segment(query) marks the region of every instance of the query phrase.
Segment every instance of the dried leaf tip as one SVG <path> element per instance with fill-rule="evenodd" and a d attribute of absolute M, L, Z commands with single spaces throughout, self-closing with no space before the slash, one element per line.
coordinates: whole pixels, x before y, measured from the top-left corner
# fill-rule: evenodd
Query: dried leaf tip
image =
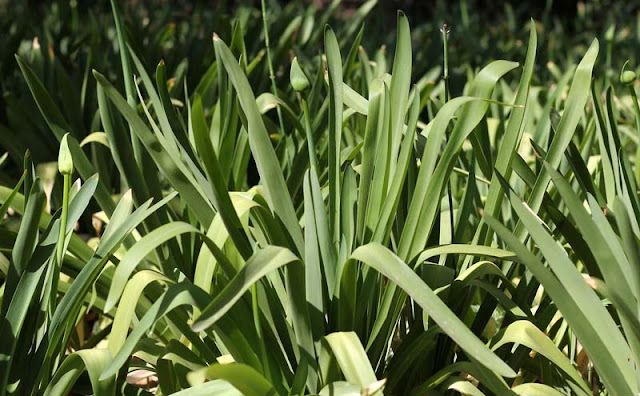
<path fill-rule="evenodd" d="M 212 37 L 214 42 L 219 40 L 219 35 L 218 37 L 217 33 L 214 32 Z"/>

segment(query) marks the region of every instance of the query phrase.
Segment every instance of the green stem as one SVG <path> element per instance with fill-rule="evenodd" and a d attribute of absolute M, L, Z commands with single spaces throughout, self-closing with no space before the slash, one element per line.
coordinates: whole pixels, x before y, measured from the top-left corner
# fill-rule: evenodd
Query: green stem
<path fill-rule="evenodd" d="M 447 24 L 443 24 L 441 31 L 443 39 L 443 73 L 445 100 L 445 104 L 450 99 L 449 80 L 448 53 L 448 40 L 449 28 Z M 453 204 L 451 180 L 447 184 L 447 194 L 449 207 L 451 240 L 450 243 L 455 243 L 454 239 L 455 233 L 455 223 L 453 209 Z M 446 132 L 446 138 L 448 143 L 450 133 Z"/>
<path fill-rule="evenodd" d="M 635 89 L 632 84 L 629 88 L 630 93 L 633 103 L 635 112 L 636 124 L 636 132 L 640 135 L 640 107 Z M 635 169 L 635 173 L 636 183 L 640 183 L 640 166 L 636 163 Z M 640 157 L 640 144 L 639 144 L 636 151 L 636 162 Z"/>
<path fill-rule="evenodd" d="M 308 105 L 307 101 L 303 98 L 301 98 L 302 105 L 303 109 L 304 119 L 304 126 L 306 134 L 308 146 L 310 165 L 311 169 L 316 172 L 318 167 L 317 158 L 315 150 L 315 142 L 314 142 L 309 113 Z"/>
<path fill-rule="evenodd" d="M 126 33 L 122 24 L 120 9 L 116 0 L 111 0 L 111 4 L 116 31 L 124 82 L 127 101 L 130 106 L 134 109 L 136 109 L 137 103 L 132 71 L 127 45 L 127 40 Z M 131 134 L 131 140 L 135 158 L 140 167 L 142 163 L 142 145 L 133 131 Z"/>
<path fill-rule="evenodd" d="M 269 363 L 267 355 L 267 352 L 262 332 L 261 324 L 260 319 L 260 313 L 258 304 L 257 287 L 255 283 L 251 287 L 252 307 L 254 324 L 258 338 L 259 345 L 260 349 L 260 358 L 262 366 L 262 373 L 266 378 L 270 378 L 269 369 Z"/>
<path fill-rule="evenodd" d="M 54 271 L 52 279 L 53 283 L 51 288 L 50 303 L 51 307 L 55 309 L 56 301 L 56 296 L 58 287 L 59 275 L 63 262 L 65 250 L 65 243 L 68 214 L 69 200 L 69 195 L 71 180 L 71 174 L 63 174 L 63 196 L 62 211 L 60 219 L 60 223 L 59 234 L 56 249 L 55 271 Z"/>
<path fill-rule="evenodd" d="M 261 0 L 262 13 L 263 21 L 263 26 L 267 56 L 267 60 L 271 82 L 272 87 L 273 95 L 279 100 L 275 78 L 270 48 L 270 43 L 268 31 L 268 26 L 267 21 L 265 0 Z M 284 136 L 284 124 L 281 109 L 279 103 L 276 107 L 279 122 L 280 130 L 281 135 Z"/>
<path fill-rule="evenodd" d="M 443 24 L 441 31 L 443 38 L 443 53 L 444 57 L 443 66 L 443 78 L 445 86 L 445 103 L 450 99 L 449 82 L 448 54 L 448 38 L 449 28 L 447 24 Z"/>

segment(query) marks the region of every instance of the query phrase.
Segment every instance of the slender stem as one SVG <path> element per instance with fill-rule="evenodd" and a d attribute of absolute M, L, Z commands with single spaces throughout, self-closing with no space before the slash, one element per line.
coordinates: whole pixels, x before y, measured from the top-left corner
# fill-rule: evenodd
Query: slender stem
<path fill-rule="evenodd" d="M 450 30 L 449 26 L 445 23 L 443 25 L 441 30 L 443 38 L 443 78 L 445 86 L 445 103 L 450 99 L 449 80 L 448 55 L 448 35 Z"/>
<path fill-rule="evenodd" d="M 445 23 L 441 29 L 443 41 L 443 76 L 445 92 L 445 104 L 450 99 L 449 78 L 448 55 L 448 42 L 449 26 Z M 447 194 L 449 207 L 451 240 L 450 243 L 455 243 L 454 239 L 455 237 L 455 223 L 453 209 L 453 203 L 451 181 L 450 179 L 447 185 Z M 446 138 L 448 143 L 450 133 L 446 132 Z"/>
<path fill-rule="evenodd" d="M 251 286 L 252 308 L 254 324 L 258 338 L 259 342 L 260 352 L 260 358 L 263 370 L 263 374 L 266 378 L 270 378 L 269 369 L 269 362 L 268 362 L 266 346 L 264 340 L 260 319 L 260 313 L 258 303 L 257 287 L 255 283 Z"/>
<path fill-rule="evenodd" d="M 636 117 L 636 124 L 637 132 L 640 133 L 640 108 L 634 86 L 629 87 L 629 88 L 634 106 L 635 113 Z"/>
<path fill-rule="evenodd" d="M 120 57 L 127 101 L 130 106 L 135 110 L 137 105 L 136 97 L 136 93 L 129 55 L 128 53 L 126 32 L 122 24 L 120 9 L 116 0 L 111 0 L 111 4 L 116 30 L 118 44 L 120 53 Z M 142 166 L 143 149 L 142 144 L 138 139 L 135 133 L 130 130 L 131 140 L 135 159 L 139 166 Z"/>
<path fill-rule="evenodd" d="M 315 143 L 313 137 L 309 113 L 308 105 L 307 101 L 303 98 L 301 98 L 302 105 L 303 109 L 304 119 L 304 126 L 307 137 L 308 148 L 309 154 L 310 166 L 313 171 L 317 172 L 317 166 L 318 166 L 316 153 L 315 150 Z"/>
<path fill-rule="evenodd" d="M 56 300 L 55 298 L 57 293 L 59 276 L 63 262 L 65 250 L 64 244 L 65 244 L 69 202 L 69 195 L 71 180 L 71 174 L 63 174 L 63 194 L 62 211 L 60 219 L 60 226 L 57 244 L 56 247 L 56 255 L 55 270 L 52 278 L 53 284 L 51 290 L 50 305 L 55 308 Z"/>
<path fill-rule="evenodd" d="M 267 60 L 271 82 L 273 94 L 279 101 L 279 97 L 276 84 L 270 48 L 270 43 L 268 31 L 268 26 L 267 21 L 265 0 L 261 0 L 261 4 L 263 21 L 263 26 L 265 41 L 267 56 Z M 284 136 L 284 124 L 281 109 L 279 103 L 276 107 L 279 122 L 280 130 L 281 135 Z"/>
<path fill-rule="evenodd" d="M 70 175 L 66 174 L 63 177 L 63 198 L 61 219 L 59 236 L 57 250 L 57 261 L 60 266 L 63 260 L 64 252 L 64 243 L 66 235 L 66 231 L 68 216 L 69 196 L 70 184 L 71 180 Z"/>
<path fill-rule="evenodd" d="M 640 133 L 640 107 L 635 89 L 635 88 L 632 84 L 629 88 L 630 93 L 633 103 L 635 112 L 636 124 L 636 130 L 639 135 Z M 640 166 L 636 163 L 635 169 L 635 173 L 636 183 L 640 183 Z M 636 160 L 637 162 L 640 154 L 640 146 L 639 144 L 636 153 Z"/>

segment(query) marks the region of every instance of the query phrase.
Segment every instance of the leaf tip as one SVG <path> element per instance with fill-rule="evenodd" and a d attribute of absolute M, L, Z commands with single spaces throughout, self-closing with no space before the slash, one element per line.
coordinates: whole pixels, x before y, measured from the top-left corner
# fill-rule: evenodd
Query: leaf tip
<path fill-rule="evenodd" d="M 95 79 L 96 78 L 100 83 L 103 79 L 104 81 L 104 76 L 95 69 L 92 69 L 92 73 Z"/>
<path fill-rule="evenodd" d="M 325 37 L 328 34 L 334 33 L 332 28 L 329 24 L 325 24 L 324 31 Z"/>
<path fill-rule="evenodd" d="M 195 332 L 200 332 L 205 330 L 207 326 L 201 321 L 196 321 L 191 327 L 191 329 Z"/>

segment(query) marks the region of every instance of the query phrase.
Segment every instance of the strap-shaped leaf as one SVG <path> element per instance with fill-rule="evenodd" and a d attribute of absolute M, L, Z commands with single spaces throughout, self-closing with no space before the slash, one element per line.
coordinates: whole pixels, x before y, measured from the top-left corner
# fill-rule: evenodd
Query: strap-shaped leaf
<path fill-rule="evenodd" d="M 281 170 L 270 139 L 255 100 L 253 92 L 245 74 L 227 46 L 216 36 L 214 43 L 220 54 L 220 60 L 235 88 L 247 122 L 246 128 L 248 132 L 251 151 L 255 159 L 262 180 L 269 205 L 282 220 L 295 243 L 298 251 L 302 254 L 304 247 L 302 232 Z"/>
<path fill-rule="evenodd" d="M 382 274 L 406 293 L 423 308 L 428 315 L 439 325 L 443 332 L 453 339 L 466 353 L 472 356 L 488 368 L 506 377 L 514 377 L 515 373 L 509 366 L 485 346 L 421 279 L 418 275 L 397 256 L 380 244 L 373 243 L 357 248 L 350 258 L 364 262 Z"/>
<path fill-rule="evenodd" d="M 526 218 L 527 229 L 534 232 L 536 241 L 545 254 L 549 256 L 553 271 L 543 265 L 541 261 L 520 242 L 518 238 L 496 220 L 488 215 L 485 216 L 485 221 L 523 262 L 545 289 L 573 330 L 594 363 L 601 377 L 609 388 L 620 394 L 631 393 L 636 386 L 632 368 L 624 356 L 629 356 L 628 346 L 606 310 L 593 291 L 589 289 L 581 275 L 566 257 L 566 253 L 551 238 L 543 228 L 536 216 L 517 198 L 513 192 L 509 191 L 509 198 L 521 219 Z"/>
<path fill-rule="evenodd" d="M 594 40 L 577 67 L 566 102 L 562 117 L 559 123 L 554 137 L 545 159 L 554 169 L 557 169 L 563 157 L 564 153 L 576 130 L 576 128 L 583 114 L 584 108 L 589 97 L 589 90 L 591 83 L 592 72 L 599 50 L 599 43 L 597 39 Z M 535 185 L 527 200 L 528 205 L 536 214 L 540 208 L 544 194 L 550 181 L 550 176 L 546 170 L 542 170 L 536 179 Z M 520 238 L 526 235 L 526 229 L 521 222 L 514 232 Z"/>
<path fill-rule="evenodd" d="M 589 395 L 590 389 L 568 359 L 556 346 L 550 338 L 539 329 L 532 322 L 521 320 L 511 324 L 494 338 L 497 342 L 491 346 L 494 351 L 504 345 L 511 343 L 523 345 L 541 354 L 551 361 L 559 368 L 564 371 L 573 382 L 572 387 L 573 391 L 585 396 Z"/>

